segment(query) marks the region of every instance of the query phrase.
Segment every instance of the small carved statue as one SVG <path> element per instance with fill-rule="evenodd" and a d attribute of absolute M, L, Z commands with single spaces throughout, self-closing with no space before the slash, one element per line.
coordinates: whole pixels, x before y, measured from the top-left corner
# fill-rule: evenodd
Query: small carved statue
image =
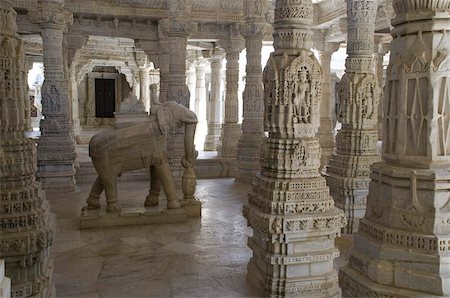
<path fill-rule="evenodd" d="M 151 106 L 156 115 L 150 115 L 148 121 L 136 123 L 123 123 L 114 127 L 100 132 L 93 137 L 89 144 L 89 152 L 98 175 L 87 200 L 87 209 L 96 209 L 100 207 L 99 201 L 101 193 L 105 191 L 108 212 L 120 212 L 121 208 L 118 202 L 117 193 L 117 177 L 126 171 L 135 170 L 143 168 L 150 168 L 151 176 L 151 189 L 145 201 L 145 206 L 153 206 L 158 205 L 161 184 L 167 198 L 167 208 L 172 209 L 181 207 L 176 195 L 175 185 L 168 161 L 167 152 L 166 135 L 170 129 L 185 126 L 184 138 L 185 152 L 182 163 L 186 169 L 183 178 L 183 188 L 186 188 L 185 198 L 192 197 L 195 190 L 195 174 L 193 170 L 193 164 L 197 154 L 194 144 L 194 137 L 197 120 L 195 113 L 181 105 L 172 101 L 168 101 L 164 103 Z"/>

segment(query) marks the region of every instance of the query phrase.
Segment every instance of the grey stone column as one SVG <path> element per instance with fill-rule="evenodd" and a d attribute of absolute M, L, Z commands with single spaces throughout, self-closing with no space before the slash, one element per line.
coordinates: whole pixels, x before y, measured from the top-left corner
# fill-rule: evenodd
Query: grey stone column
<path fill-rule="evenodd" d="M 247 58 L 245 87 L 243 95 L 243 110 L 242 133 L 238 143 L 237 166 L 237 171 L 236 180 L 250 183 L 254 175 L 260 171 L 260 162 L 261 146 L 264 140 L 263 117 L 264 109 L 262 75 L 261 58 L 262 42 L 265 35 L 266 28 L 266 24 L 249 21 L 240 26 L 240 31 L 245 39 Z"/>
<path fill-rule="evenodd" d="M 81 141 L 81 128 L 79 114 L 78 88 L 78 85 L 76 79 L 75 68 L 70 68 L 69 71 L 69 97 L 72 102 L 71 108 L 72 114 L 72 121 L 75 139 Z"/>
<path fill-rule="evenodd" d="M 383 90 L 384 81 L 383 78 L 384 74 L 383 65 L 384 56 L 389 52 L 390 44 L 386 42 L 385 38 L 377 36 L 375 36 L 374 45 L 374 52 L 373 56 L 374 60 L 374 73 L 378 81 L 379 86 Z M 384 92 L 381 92 L 380 95 L 378 107 L 378 140 L 382 140 L 383 136 L 383 112 Z"/>
<path fill-rule="evenodd" d="M 379 159 L 377 152 L 377 111 L 380 91 L 377 78 L 373 75 L 373 63 L 372 56 L 373 52 L 375 20 L 378 3 L 374 0 L 347 0 L 347 28 L 348 32 L 347 47 L 346 71 L 339 84 L 338 91 L 338 119 L 343 124 L 336 137 L 336 151 L 331 157 L 328 165 L 324 174 L 337 207 L 343 209 L 348 219 L 348 224 L 344 231 L 346 233 L 353 233 L 357 231 L 359 226 L 359 219 L 364 216 L 370 179 L 370 166 Z"/>
<path fill-rule="evenodd" d="M 202 150 L 204 145 L 205 139 L 205 135 L 201 135 L 206 131 L 207 127 L 206 114 L 207 113 L 206 108 L 206 60 L 202 58 L 197 60 L 196 67 L 196 79 L 195 102 L 195 110 L 197 115 L 198 121 L 195 138 L 196 148 L 198 144 L 199 150 Z"/>
<path fill-rule="evenodd" d="M 359 232 L 354 236 L 353 247 L 350 252 L 350 263 L 341 270 L 340 279 L 345 296 L 400 297 L 450 297 L 449 253 L 450 245 L 450 83 L 448 52 L 450 45 L 448 34 L 450 27 L 450 1 L 435 2 L 412 0 L 393 0 L 396 16 L 392 21 L 391 61 L 388 66 L 385 91 L 383 137 L 383 161 L 372 166 L 370 188 L 365 216 L 360 222 Z"/>
<path fill-rule="evenodd" d="M 211 84 L 210 101 L 209 110 L 208 133 L 205 142 L 204 150 L 209 151 L 216 151 L 220 144 L 221 130 L 222 126 L 221 121 L 221 83 L 222 81 L 221 76 L 223 56 L 223 53 L 219 52 L 221 53 L 216 54 L 211 57 Z"/>
<path fill-rule="evenodd" d="M 139 67 L 140 90 L 140 96 L 139 100 L 143 103 L 147 111 L 149 109 L 150 105 L 150 77 L 149 70 L 148 66 Z"/>
<path fill-rule="evenodd" d="M 38 145 L 38 169 L 37 176 L 44 189 L 71 191 L 75 190 L 75 172 L 74 165 L 76 157 L 76 148 L 72 124 L 68 88 L 68 78 L 64 71 L 63 48 L 63 33 L 66 26 L 72 24 L 72 14 L 64 10 L 64 0 L 44 0 L 38 11 L 35 11 L 30 15 L 32 22 L 40 24 L 42 29 L 41 35 L 43 40 L 44 62 L 44 75 L 45 79 L 42 88 L 42 105 L 44 118 L 40 123 L 41 136 Z"/>
<path fill-rule="evenodd" d="M 35 181 L 36 163 L 36 149 L 33 141 L 25 137 L 27 122 L 25 109 L 28 101 L 24 48 L 24 44 L 17 33 L 16 13 L 13 9 L 13 1 L 7 0 L 0 0 L 0 107 L 0 231 L 0 257 L 6 261 L 6 276 L 10 277 L 12 283 L 11 292 L 3 294 L 13 297 L 54 297 L 54 286 L 51 282 L 52 278 L 52 262 L 49 258 L 50 248 L 55 230 L 55 222 L 54 215 L 50 213 L 48 203 L 39 183 Z M 34 16 L 41 12 L 33 12 Z"/>
<path fill-rule="evenodd" d="M 322 149 L 321 162 L 320 170 L 327 165 L 330 157 L 335 150 L 334 129 L 334 124 L 332 114 L 334 110 L 334 106 L 331 101 L 331 92 L 334 92 L 334 86 L 331 86 L 331 71 L 330 66 L 332 54 L 339 49 L 339 43 L 325 43 L 323 47 L 318 49 L 318 58 L 320 65 L 321 63 L 323 77 L 322 90 L 322 97 L 320 110 L 321 114 L 318 135 L 319 142 Z"/>
<path fill-rule="evenodd" d="M 248 203 L 244 205 L 244 215 L 253 230 L 253 236 L 248 238 L 248 246 L 254 251 L 248 266 L 247 280 L 266 297 L 340 297 L 341 292 L 333 265 L 333 261 L 339 254 L 334 242 L 345 222 L 345 217 L 342 211 L 335 207 L 325 180 L 319 172 L 321 149 L 316 135 L 320 122 L 320 106 L 322 86 L 322 73 L 320 65 L 311 50 L 313 44 L 311 27 L 313 20 L 313 5 L 311 0 L 295 1 L 276 0 L 275 4 L 274 39 L 274 51 L 271 55 L 264 71 L 264 127 L 269 134 L 264 146 L 261 172 L 254 177 L 252 189 L 248 195 Z"/>
<path fill-rule="evenodd" d="M 225 110 L 225 114 L 224 123 L 222 127 L 221 146 L 218 153 L 220 157 L 231 158 L 237 158 L 237 146 L 241 132 L 241 126 L 238 122 L 238 98 L 239 76 L 239 55 L 243 47 L 243 40 L 240 38 L 231 38 L 224 46 L 226 53 L 226 83 Z"/>

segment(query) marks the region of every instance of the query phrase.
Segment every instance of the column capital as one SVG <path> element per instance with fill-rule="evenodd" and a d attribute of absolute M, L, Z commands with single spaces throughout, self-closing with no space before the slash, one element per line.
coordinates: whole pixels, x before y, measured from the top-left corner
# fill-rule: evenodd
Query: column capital
<path fill-rule="evenodd" d="M 180 20 L 173 18 L 166 18 L 159 21 L 159 31 L 169 37 L 183 37 L 188 38 L 191 34 L 196 32 L 197 28 L 197 23 L 192 22 L 184 20 Z"/>
<path fill-rule="evenodd" d="M 324 53 L 328 53 L 332 54 L 337 51 L 338 51 L 340 47 L 340 43 L 338 42 L 324 42 L 322 43 L 316 43 L 315 48 L 319 53 L 319 54 Z"/>
<path fill-rule="evenodd" d="M 239 29 L 242 36 L 246 39 L 254 38 L 257 39 L 263 39 L 268 29 L 268 25 L 264 23 L 258 23 L 250 21 L 243 23 L 239 25 Z"/>
<path fill-rule="evenodd" d="M 224 57 L 224 52 L 221 50 L 217 50 L 217 49 L 213 52 L 211 53 L 211 57 L 209 59 L 211 64 L 212 63 L 218 63 L 222 62 L 222 61 Z"/>
<path fill-rule="evenodd" d="M 28 15 L 32 23 L 40 24 L 42 28 L 59 28 L 63 29 L 67 26 L 73 25 L 73 14 L 70 12 L 64 9 L 64 1 L 60 0 L 43 0 L 38 2 L 38 10 L 31 10 Z"/>
<path fill-rule="evenodd" d="M 374 40 L 374 53 L 377 54 L 383 55 L 387 54 L 390 50 L 390 43 L 392 39 L 391 35 L 387 36 L 381 35 L 375 35 Z"/>

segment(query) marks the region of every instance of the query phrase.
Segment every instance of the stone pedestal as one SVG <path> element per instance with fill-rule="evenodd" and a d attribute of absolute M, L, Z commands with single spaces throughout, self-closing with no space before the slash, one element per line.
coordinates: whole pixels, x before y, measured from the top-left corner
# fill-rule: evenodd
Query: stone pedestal
<path fill-rule="evenodd" d="M 450 28 L 450 2 L 425 2 L 413 0 L 394 0 L 393 5 L 397 16 L 392 22 L 394 28 L 392 32 L 391 57 L 387 72 L 385 99 L 383 135 L 383 161 L 372 166 L 371 179 L 365 217 L 360 222 L 359 231 L 354 237 L 349 264 L 340 271 L 340 281 L 344 296 L 422 297 L 450 297 L 450 206 L 449 202 L 450 194 L 450 91 L 447 52 L 450 46 L 446 31 Z"/>
<path fill-rule="evenodd" d="M 313 45 L 311 27 L 313 16 L 313 5 L 311 0 L 301 2 L 279 0 L 275 1 L 274 41 L 275 52 L 271 54 L 264 72 L 264 100 L 265 106 L 264 125 L 269 134 L 264 147 L 261 172 L 256 176 L 243 211 L 248 223 L 253 230 L 253 236 L 248 238 L 248 245 L 254 251 L 248 266 L 247 280 L 266 297 L 294 296 L 299 297 L 340 297 L 341 291 L 338 285 L 337 274 L 333 267 L 333 261 L 339 254 L 334 242 L 345 222 L 345 218 L 341 210 L 335 207 L 325 180 L 319 172 L 321 150 L 316 135 L 320 121 L 320 106 L 322 82 L 322 72 L 318 62 L 310 49 Z M 300 32 L 303 38 L 291 38 Z"/>
<path fill-rule="evenodd" d="M 336 135 L 336 151 L 331 157 L 328 165 L 324 174 L 337 207 L 343 209 L 348 219 L 348 224 L 344 230 L 347 234 L 358 231 L 359 221 L 364 215 L 370 177 L 370 166 L 379 160 L 377 152 L 377 114 L 379 94 L 378 80 L 373 73 L 373 39 L 366 36 L 373 36 L 375 25 L 375 18 L 377 9 L 376 0 L 348 0 L 347 5 L 347 14 L 355 16 L 347 21 L 348 32 L 346 70 L 338 86 L 338 120 L 342 123 L 342 127 Z"/>
<path fill-rule="evenodd" d="M 0 18 L 2 22 L 0 29 L 0 96 L 0 215 L 0 255 L 6 264 L 6 274 L 11 280 L 11 297 L 52 297 L 54 288 L 52 284 L 52 264 L 49 258 L 50 250 L 55 230 L 54 216 L 50 213 L 49 205 L 39 183 L 35 181 L 36 165 L 36 147 L 33 141 L 25 137 L 28 121 L 25 117 L 26 102 L 28 102 L 24 48 L 24 44 L 17 34 L 16 13 L 13 9 L 12 1 L 6 0 L 0 0 Z M 0 288 L 5 285 L 3 266 L 0 268 Z M 41 15 L 42 11 L 31 12 L 35 15 Z"/>

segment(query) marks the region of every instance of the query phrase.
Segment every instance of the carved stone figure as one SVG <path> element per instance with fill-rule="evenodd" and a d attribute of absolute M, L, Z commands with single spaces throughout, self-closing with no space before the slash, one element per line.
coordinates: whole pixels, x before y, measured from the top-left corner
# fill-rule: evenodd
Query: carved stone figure
<path fill-rule="evenodd" d="M 168 200 L 167 206 L 170 210 L 181 206 L 176 196 L 175 186 L 171 171 L 168 163 L 166 137 L 169 130 L 185 125 L 184 143 L 185 147 L 185 153 L 182 162 L 188 172 L 193 172 L 192 166 L 196 156 L 194 145 L 194 137 L 197 120 L 195 113 L 181 105 L 171 101 L 154 106 L 155 115 L 151 115 L 146 122 L 136 123 L 124 123 L 100 132 L 93 137 L 89 144 L 89 152 L 98 175 L 92 187 L 87 203 L 87 209 L 95 209 L 100 207 L 99 201 L 101 193 L 105 190 L 108 212 L 120 212 L 121 208 L 117 198 L 117 177 L 126 171 L 150 167 L 151 175 L 151 188 L 145 202 L 145 206 L 157 206 L 161 184 Z"/>
<path fill-rule="evenodd" d="M 136 95 L 131 91 L 130 92 L 127 97 L 121 105 L 120 112 L 123 113 L 140 113 L 145 112 L 145 108 L 143 102 L 139 101 Z"/>

